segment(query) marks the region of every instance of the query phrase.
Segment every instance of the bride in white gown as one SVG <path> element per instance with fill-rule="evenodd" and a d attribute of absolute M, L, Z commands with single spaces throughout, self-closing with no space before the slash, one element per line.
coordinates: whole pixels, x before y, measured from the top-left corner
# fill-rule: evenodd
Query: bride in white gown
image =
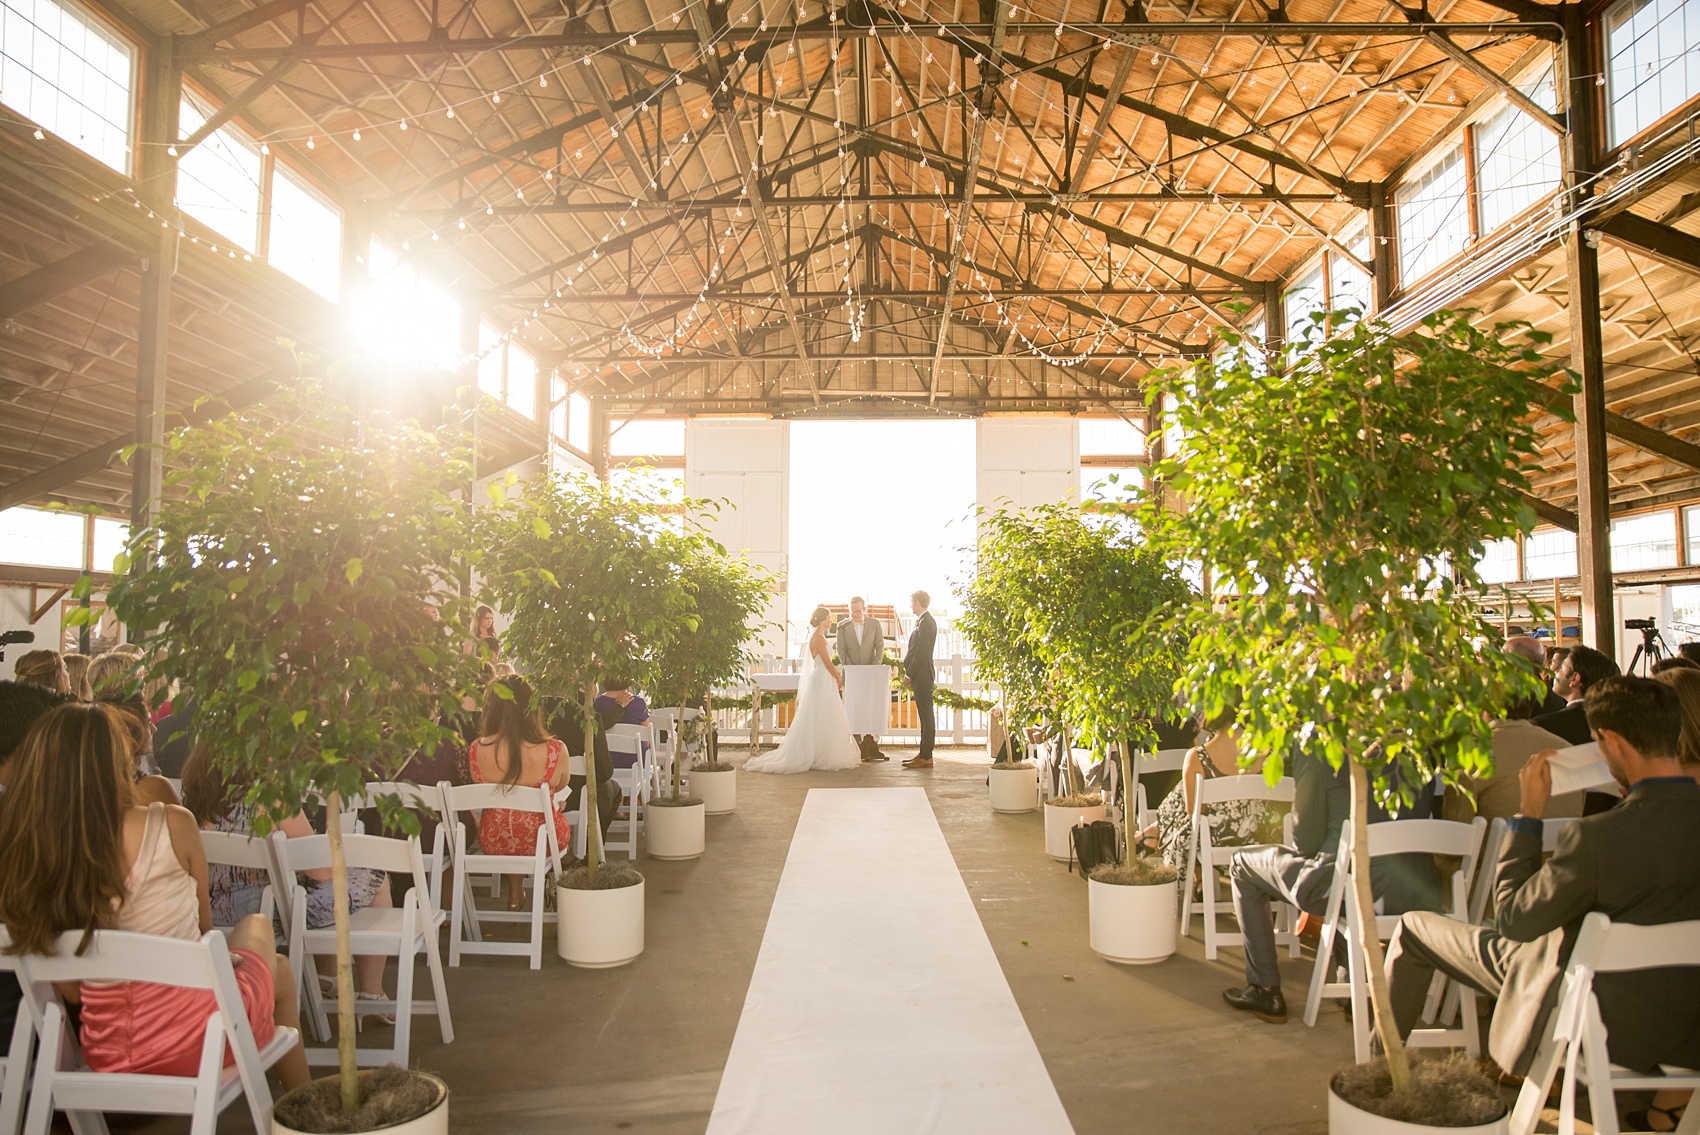
<path fill-rule="evenodd" d="M 802 672 L 794 715 L 785 736 L 775 749 L 750 759 L 743 767 L 748 771 L 770 773 L 798 773 L 813 770 L 839 770 L 860 767 L 860 751 L 851 734 L 840 689 L 841 675 L 831 658 L 825 635 L 832 616 L 825 606 L 816 608 L 809 622 L 813 631 L 804 649 Z"/>

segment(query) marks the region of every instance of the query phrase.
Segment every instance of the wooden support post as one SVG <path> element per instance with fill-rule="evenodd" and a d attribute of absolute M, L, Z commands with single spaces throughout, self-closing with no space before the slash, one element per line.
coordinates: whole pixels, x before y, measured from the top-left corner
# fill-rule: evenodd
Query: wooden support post
<path fill-rule="evenodd" d="M 604 482 L 609 478 L 609 425 L 606 406 L 600 397 L 590 399 L 590 453 L 592 466 L 596 476 Z"/>
<path fill-rule="evenodd" d="M 1566 236 L 1572 367 L 1581 377 L 1581 389 L 1575 397 L 1575 456 L 1578 524 L 1577 555 L 1582 610 L 1581 641 L 1611 656 L 1615 655 L 1613 584 L 1610 559 L 1610 510 L 1599 262 L 1587 219 L 1573 221 Z M 1586 180 L 1595 168 L 1599 151 L 1596 141 L 1600 110 L 1587 26 L 1572 5 L 1565 10 L 1568 139 L 1564 151 L 1566 188 L 1582 200 L 1592 191 Z"/>
<path fill-rule="evenodd" d="M 139 304 L 135 441 L 139 446 L 132 458 L 131 519 L 133 531 L 148 527 L 157 519 L 163 476 L 162 464 L 168 371 L 171 281 L 175 268 L 178 235 L 168 220 L 161 220 L 142 265 Z M 145 70 L 138 113 L 140 142 L 138 192 L 142 202 L 163 218 L 174 217 L 178 159 L 168 151 L 178 139 L 182 76 L 175 59 L 175 36 L 161 36 L 144 52 Z"/>
<path fill-rule="evenodd" d="M 1396 235 L 1392 210 L 1388 202 L 1386 185 L 1381 182 L 1370 185 L 1370 221 L 1373 311 L 1380 312 L 1390 305 L 1397 281 L 1394 266 Z"/>
<path fill-rule="evenodd" d="M 1281 369 L 1281 358 L 1285 337 L 1285 318 L 1281 280 L 1272 280 L 1263 282 L 1264 345 L 1267 356 L 1269 369 L 1272 373 Z"/>
<path fill-rule="evenodd" d="M 1562 613 L 1563 601 L 1562 590 L 1559 580 L 1555 577 L 1553 584 L 1553 632 L 1555 645 L 1562 645 L 1562 634 L 1563 618 Z"/>

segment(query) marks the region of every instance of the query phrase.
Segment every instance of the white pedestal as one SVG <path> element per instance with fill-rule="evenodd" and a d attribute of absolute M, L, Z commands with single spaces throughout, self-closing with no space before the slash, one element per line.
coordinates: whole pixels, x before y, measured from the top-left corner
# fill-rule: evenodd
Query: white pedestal
<path fill-rule="evenodd" d="M 850 731 L 854 735 L 880 736 L 888 730 L 890 718 L 890 668 L 885 665 L 849 665 L 841 668 L 844 675 L 843 695 Z"/>

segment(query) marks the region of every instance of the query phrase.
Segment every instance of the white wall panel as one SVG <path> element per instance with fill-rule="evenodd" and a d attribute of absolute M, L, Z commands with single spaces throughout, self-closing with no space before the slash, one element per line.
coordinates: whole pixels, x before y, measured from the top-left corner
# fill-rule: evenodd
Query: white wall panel
<path fill-rule="evenodd" d="M 992 509 L 1004 503 L 1020 509 L 1079 497 L 1078 425 L 1073 418 L 988 418 L 977 421 L 977 504 Z"/>
<path fill-rule="evenodd" d="M 782 579 L 788 569 L 788 423 L 781 421 L 693 419 L 686 424 L 686 488 L 688 497 L 723 501 L 718 516 L 709 517 L 710 534 L 733 552 L 741 552 Z M 773 625 L 763 631 L 760 649 L 781 656 L 785 651 L 786 596 L 782 587 L 770 602 L 765 621 Z"/>

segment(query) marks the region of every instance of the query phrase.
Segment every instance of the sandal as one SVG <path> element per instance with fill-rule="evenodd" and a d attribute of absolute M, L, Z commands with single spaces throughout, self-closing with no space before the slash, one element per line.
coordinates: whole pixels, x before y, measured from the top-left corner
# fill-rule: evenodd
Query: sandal
<path fill-rule="evenodd" d="M 371 1010 L 363 1011 L 356 1007 L 356 1023 L 357 1033 L 363 1026 L 364 1020 L 368 1017 L 376 1018 L 379 1023 L 393 1026 L 397 1021 L 394 1013 L 380 1010 Z M 380 993 L 370 993 L 361 991 L 357 993 L 357 1002 L 383 1002 L 390 999 Z"/>
<path fill-rule="evenodd" d="M 1650 1104 L 1646 1109 L 1628 1112 L 1624 1116 L 1630 1130 L 1646 1132 L 1675 1132 L 1680 1125 L 1687 1105 L 1683 1104 L 1668 1108 Z M 1662 1116 L 1671 1125 L 1667 1127 L 1656 1127 L 1651 1121 L 1654 1112 Z"/>

